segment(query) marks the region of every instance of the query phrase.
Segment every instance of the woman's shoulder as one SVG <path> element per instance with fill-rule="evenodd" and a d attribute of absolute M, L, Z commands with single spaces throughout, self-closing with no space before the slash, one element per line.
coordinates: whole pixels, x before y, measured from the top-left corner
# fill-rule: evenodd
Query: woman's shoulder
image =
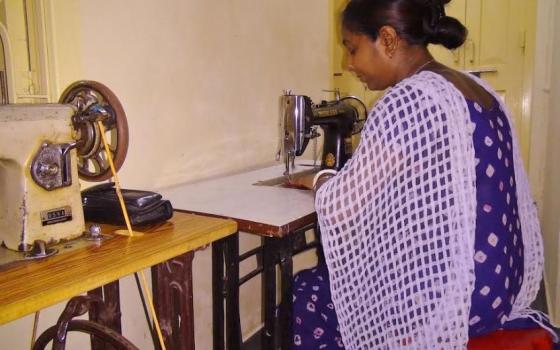
<path fill-rule="evenodd" d="M 455 90 L 450 88 L 450 84 L 442 75 L 429 71 L 423 71 L 402 80 L 388 90 L 387 91 L 383 98 L 386 102 L 390 102 L 393 100 L 401 100 L 405 101 L 414 100 L 431 100 L 442 93 L 449 94 L 457 94 Z"/>
<path fill-rule="evenodd" d="M 439 74 L 429 71 L 423 71 L 401 81 L 389 89 L 385 93 L 376 103 L 370 113 L 364 129 L 368 132 L 394 133 L 399 128 L 417 125 L 416 121 L 424 118 L 429 115 L 433 116 L 443 112 L 453 110 L 467 112 L 465 98 L 452 84 Z"/>
<path fill-rule="evenodd" d="M 442 75 L 436 72 L 425 70 L 400 81 L 395 87 L 399 89 L 401 93 L 408 94 L 417 94 L 421 97 L 427 97 L 425 98 L 435 97 L 433 93 L 457 94 L 458 92 L 448 80 Z"/>
<path fill-rule="evenodd" d="M 429 71 L 424 71 L 407 78 L 406 78 L 387 90 L 383 96 L 379 99 L 374 107 L 379 112 L 390 112 L 398 111 L 413 105 L 417 108 L 420 103 L 424 108 L 439 102 L 442 97 L 460 97 L 461 95 L 444 77 L 436 73 Z"/>

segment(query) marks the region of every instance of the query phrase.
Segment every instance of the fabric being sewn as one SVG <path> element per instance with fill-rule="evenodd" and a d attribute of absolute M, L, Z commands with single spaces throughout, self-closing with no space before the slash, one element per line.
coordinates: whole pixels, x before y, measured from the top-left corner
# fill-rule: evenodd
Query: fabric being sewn
<path fill-rule="evenodd" d="M 473 142 L 474 127 L 464 97 L 451 83 L 436 73 L 424 71 L 402 81 L 387 91 L 371 112 L 362 132 L 360 144 L 352 157 L 338 174 L 323 185 L 316 194 L 316 206 L 331 283 L 331 291 L 345 347 L 352 349 L 467 349 L 470 303 L 474 285 L 474 243 L 476 211 L 476 166 Z M 538 291 L 543 265 L 542 244 L 539 225 L 515 137 L 512 130 L 515 174 L 520 219 L 524 245 L 524 281 L 508 319 L 532 316 L 529 306 Z M 475 79 L 481 85 L 498 98 L 482 81 Z"/>

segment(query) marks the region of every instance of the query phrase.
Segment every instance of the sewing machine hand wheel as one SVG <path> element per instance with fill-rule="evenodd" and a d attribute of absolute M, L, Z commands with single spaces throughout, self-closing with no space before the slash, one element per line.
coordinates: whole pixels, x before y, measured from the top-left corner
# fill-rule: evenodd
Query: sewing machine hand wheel
<path fill-rule="evenodd" d="M 93 81 L 79 81 L 72 84 L 62 93 L 59 103 L 72 105 L 76 111 L 72 119 L 73 125 L 77 135 L 78 169 L 79 177 L 87 181 L 104 181 L 112 176 L 108 159 L 111 155 L 117 172 L 124 162 L 128 147 L 128 128 L 126 116 L 121 104 L 113 92 L 103 84 Z M 97 123 L 100 119 L 105 129 L 105 134 L 111 154 L 106 154 L 101 137 L 101 132 Z"/>
<path fill-rule="evenodd" d="M 365 105 L 361 100 L 356 97 L 352 96 L 347 96 L 340 99 L 340 102 L 353 107 L 356 112 L 356 120 L 353 126 L 352 134 L 354 135 L 360 133 L 364 125 L 368 115 L 367 109 Z"/>

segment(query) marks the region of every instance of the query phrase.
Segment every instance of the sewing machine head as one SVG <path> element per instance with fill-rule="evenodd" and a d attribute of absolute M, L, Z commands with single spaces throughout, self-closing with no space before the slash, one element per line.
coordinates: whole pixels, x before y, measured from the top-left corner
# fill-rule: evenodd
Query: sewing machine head
<path fill-rule="evenodd" d="M 113 157 L 117 170 L 123 164 L 128 146 L 128 132 L 125 114 L 115 95 L 105 85 L 90 81 L 82 81 L 72 85 L 63 93 L 59 104 L 25 105 L 0 105 L 0 239 L 11 250 L 29 251 L 36 241 L 51 243 L 80 236 L 85 230 L 78 177 L 90 181 L 100 181 L 112 177 L 107 157 Z M 102 123 L 110 144 L 110 155 L 104 151 L 98 120 Z"/>
<path fill-rule="evenodd" d="M 309 97 L 302 95 L 294 95 L 286 91 L 280 98 L 279 132 L 279 148 L 276 159 L 282 157 L 286 167 L 285 175 L 289 175 L 294 166 L 295 157 L 303 154 L 310 140 L 321 135 L 317 131 L 317 127 L 321 127 L 324 134 L 321 168 L 340 169 L 350 157 L 352 152 L 352 135 L 360 132 L 367 115 L 367 109 L 361 100 L 351 96 L 340 99 L 337 92 L 337 98 L 332 101 L 323 101 L 317 105 L 313 103 Z"/>

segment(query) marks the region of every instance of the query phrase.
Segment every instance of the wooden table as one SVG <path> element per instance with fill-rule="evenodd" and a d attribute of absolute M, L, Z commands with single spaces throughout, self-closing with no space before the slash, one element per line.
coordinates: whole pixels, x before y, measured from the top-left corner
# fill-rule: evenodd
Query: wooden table
<path fill-rule="evenodd" d="M 82 293 L 98 288 L 122 277 L 151 266 L 157 267 L 176 258 L 181 257 L 190 252 L 192 261 L 192 251 L 196 249 L 214 242 L 220 242 L 237 231 L 236 223 L 232 221 L 176 212 L 171 220 L 165 223 L 134 229 L 146 233 L 140 236 L 128 237 L 117 235 L 100 243 L 61 253 L 43 260 L 22 262 L 0 271 L 0 325 L 11 321 Z M 111 234 L 117 227 L 101 224 L 103 234 Z"/>
<path fill-rule="evenodd" d="M 236 220 L 240 231 L 264 236 L 262 246 L 239 256 L 238 251 L 230 251 L 230 255 L 225 256 L 226 266 L 231 266 L 231 271 L 222 276 L 223 271 L 216 271 L 215 279 L 218 281 L 224 278 L 228 281 L 239 278 L 235 265 L 248 257 L 258 254 L 262 257 L 262 266 L 240 279 L 239 284 L 243 284 L 247 280 L 259 273 L 263 272 L 263 286 L 265 323 L 262 340 L 262 349 L 274 349 L 277 345 L 275 326 L 276 300 L 276 264 L 280 265 L 282 294 L 279 317 L 281 349 L 292 349 L 292 281 L 293 275 L 292 254 L 312 246 L 317 246 L 317 241 L 310 244 L 301 241 L 302 233 L 311 228 L 316 227 L 316 216 L 312 191 L 284 187 L 280 185 L 272 186 L 254 185 L 262 182 L 275 183 L 267 180 L 283 177 L 284 165 L 277 163 L 259 169 L 189 184 L 176 186 L 161 190 L 162 194 L 171 200 L 175 209 Z M 238 322 L 238 310 L 234 310 L 237 314 L 237 319 L 234 317 L 226 322 L 228 344 L 227 349 L 239 349 L 241 345 L 241 337 Z M 220 320 L 214 320 L 214 349 L 222 350 L 224 336 Z M 295 167 L 295 172 L 311 170 L 311 162 L 303 161 Z M 213 297 L 223 298 L 219 288 Z M 238 295 L 238 290 L 231 290 L 225 293 Z"/>

